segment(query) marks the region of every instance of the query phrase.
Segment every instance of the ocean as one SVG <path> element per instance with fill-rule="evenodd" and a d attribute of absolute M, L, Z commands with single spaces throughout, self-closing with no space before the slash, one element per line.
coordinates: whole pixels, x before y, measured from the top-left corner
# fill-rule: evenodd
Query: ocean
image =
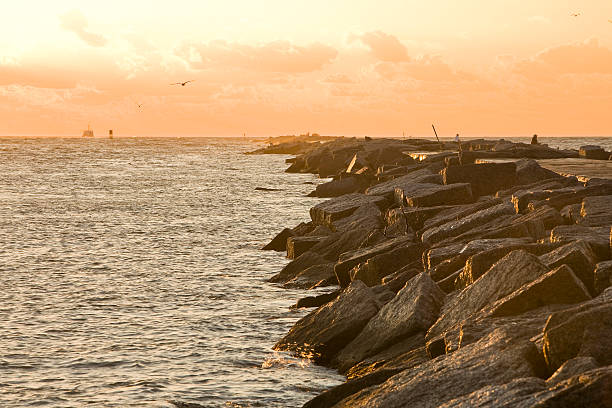
<path fill-rule="evenodd" d="M 270 349 L 306 311 L 290 311 L 288 307 L 307 292 L 280 288 L 265 281 L 289 262 L 282 254 L 259 249 L 284 227 L 292 227 L 308 219 L 308 209 L 320 200 L 306 197 L 318 180 L 309 174 L 284 174 L 286 156 L 254 156 L 241 154 L 258 146 L 239 140 L 194 138 L 83 139 L 1 138 L 0 143 L 0 334 L 0 407 L 40 406 L 45 407 L 172 407 L 169 401 L 193 402 L 212 407 L 298 407 L 323 390 L 343 380 L 337 373 Z M 255 191 L 256 187 L 274 188 L 280 191 Z"/>
<path fill-rule="evenodd" d="M 259 250 L 284 227 L 292 227 L 309 218 L 308 209 L 321 200 L 305 197 L 321 180 L 310 174 L 284 174 L 286 155 L 253 156 L 241 154 L 260 146 L 244 140 L 213 138 L 122 138 L 112 139 L 44 138 L 0 138 L 0 339 L 0 407 L 40 406 L 45 407 L 172 407 L 171 401 L 198 403 L 206 407 L 298 407 L 323 390 L 344 381 L 336 372 L 270 349 L 307 310 L 291 311 L 289 305 L 313 292 L 283 289 L 266 281 L 288 262 L 282 254 Z M 540 142 L 563 148 L 597 143 L 612 151 L 612 139 L 540 138 Z M 278 191 L 256 191 L 257 186 Z"/>

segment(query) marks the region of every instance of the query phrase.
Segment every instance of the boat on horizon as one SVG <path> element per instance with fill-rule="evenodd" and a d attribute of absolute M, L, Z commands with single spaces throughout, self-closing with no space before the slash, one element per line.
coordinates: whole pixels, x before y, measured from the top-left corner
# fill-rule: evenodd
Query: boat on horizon
<path fill-rule="evenodd" d="M 93 139 L 94 135 L 92 128 L 91 130 L 89 123 L 88 125 L 88 129 L 83 131 L 82 136 L 83 137 L 92 137 Z"/>

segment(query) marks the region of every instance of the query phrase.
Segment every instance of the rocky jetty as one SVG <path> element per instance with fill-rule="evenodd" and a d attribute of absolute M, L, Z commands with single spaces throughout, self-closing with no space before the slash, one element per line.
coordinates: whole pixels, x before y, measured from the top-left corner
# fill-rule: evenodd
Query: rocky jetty
<path fill-rule="evenodd" d="M 321 143 L 293 141 L 265 148 L 257 153 L 298 153 L 287 171 L 314 173 L 331 180 L 316 187 L 311 196 L 330 198 L 312 207 L 309 220 L 293 228 L 285 228 L 262 249 L 286 251 L 291 262 L 269 281 L 289 287 L 307 288 L 334 287 L 327 294 L 299 299 L 294 307 L 313 307 L 274 347 L 341 371 L 348 381 L 313 398 L 304 407 L 612 407 L 612 178 L 585 179 L 561 175 L 540 166 L 537 159 L 561 158 L 606 160 L 611 156 L 600 148 L 585 145 L 579 150 L 561 150 L 500 140 L 477 140 L 458 143 L 411 140 L 339 138 Z"/>

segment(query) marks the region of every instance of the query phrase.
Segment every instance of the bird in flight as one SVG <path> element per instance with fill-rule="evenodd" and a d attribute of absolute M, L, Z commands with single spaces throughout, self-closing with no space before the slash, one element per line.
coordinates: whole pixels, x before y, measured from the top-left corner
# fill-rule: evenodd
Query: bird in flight
<path fill-rule="evenodd" d="M 579 12 L 575 13 L 572 13 L 571 16 L 576 17 L 580 16 L 582 14 Z"/>
<path fill-rule="evenodd" d="M 172 85 L 179 85 L 184 86 L 191 82 L 195 81 L 193 80 L 189 80 L 184 82 L 180 82 L 169 84 Z"/>
<path fill-rule="evenodd" d="M 141 103 L 136 103 L 136 104 L 138 108 L 138 109 L 142 109 L 143 104 Z"/>

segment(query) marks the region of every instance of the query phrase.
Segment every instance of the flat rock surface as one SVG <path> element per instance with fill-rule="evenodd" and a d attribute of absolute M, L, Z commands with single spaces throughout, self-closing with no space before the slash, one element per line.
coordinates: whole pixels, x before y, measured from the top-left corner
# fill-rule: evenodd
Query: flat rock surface
<path fill-rule="evenodd" d="M 341 196 L 318 204 L 311 208 L 310 212 L 311 218 L 315 224 L 331 226 L 333 222 L 340 219 L 351 215 L 360 207 L 367 204 L 375 204 L 382 205 L 385 201 L 384 197 L 374 196 L 368 196 L 364 194 L 355 193 Z"/>
<path fill-rule="evenodd" d="M 605 178 L 612 179 L 612 161 L 584 159 L 580 158 L 566 158 L 562 159 L 550 159 L 538 160 L 538 163 L 543 167 L 563 175 L 574 175 L 584 179 L 595 178 Z"/>

